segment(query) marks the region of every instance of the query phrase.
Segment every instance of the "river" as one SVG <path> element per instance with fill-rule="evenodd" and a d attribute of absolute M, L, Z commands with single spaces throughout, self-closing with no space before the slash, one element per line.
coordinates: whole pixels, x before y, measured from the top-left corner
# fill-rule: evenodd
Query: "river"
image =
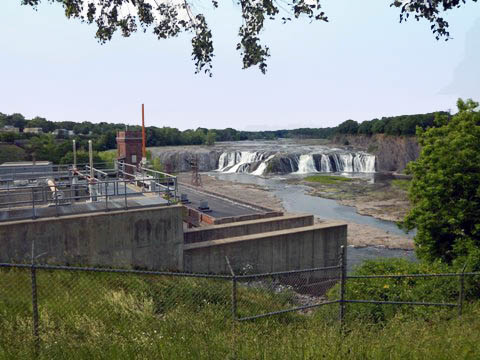
<path fill-rule="evenodd" d="M 358 214 L 354 207 L 341 205 L 337 201 L 313 196 L 307 194 L 308 187 L 301 185 L 286 184 L 284 181 L 285 177 L 261 177 L 244 173 L 232 173 L 212 172 L 209 174 L 220 180 L 232 181 L 247 184 L 253 184 L 261 186 L 274 193 L 282 202 L 283 206 L 287 212 L 308 213 L 312 214 L 322 219 L 331 220 L 340 220 L 359 224 L 372 226 L 390 233 L 405 236 L 412 237 L 414 234 L 406 234 L 393 222 L 377 219 L 373 217 Z M 347 251 L 347 262 L 349 270 L 363 261 L 369 259 L 383 257 L 387 258 L 392 257 L 400 257 L 413 261 L 417 260 L 412 250 L 392 249 L 371 246 L 367 247 L 352 247 L 350 246 Z"/>

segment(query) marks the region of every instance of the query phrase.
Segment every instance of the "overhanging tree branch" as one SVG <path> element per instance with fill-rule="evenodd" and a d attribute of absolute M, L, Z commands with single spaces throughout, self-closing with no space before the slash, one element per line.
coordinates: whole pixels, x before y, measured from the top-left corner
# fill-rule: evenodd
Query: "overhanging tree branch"
<path fill-rule="evenodd" d="M 196 68 L 196 73 L 205 72 L 211 76 L 214 49 L 211 31 L 203 14 L 193 14 L 188 0 L 42 0 L 47 3 L 59 4 L 64 8 L 66 17 L 79 19 L 84 22 L 97 25 L 96 36 L 99 42 L 104 43 L 112 39 L 113 35 L 119 30 L 124 37 L 128 37 L 141 27 L 144 32 L 151 26 L 155 35 L 160 39 L 164 39 L 177 36 L 182 32 L 192 32 L 192 55 Z M 265 74 L 267 67 L 266 59 L 270 56 L 268 47 L 260 43 L 260 34 L 264 27 L 265 20 L 276 21 L 282 11 L 281 21 L 285 22 L 305 16 L 312 20 L 328 22 L 328 18 L 321 9 L 320 0 L 282 0 L 282 5 L 276 0 L 234 0 L 241 10 L 243 21 L 238 33 L 240 38 L 237 47 L 241 54 L 244 68 L 256 66 Z M 443 37 L 447 40 L 451 37 L 448 28 L 449 24 L 439 14 L 465 4 L 468 0 L 395 0 L 390 4 L 400 9 L 400 22 L 406 21 L 411 14 L 418 20 L 423 17 L 432 24 L 431 28 L 437 39 Z M 22 5 L 36 7 L 43 1 L 39 0 L 20 0 Z M 214 8 L 218 7 L 218 0 L 211 0 Z"/>

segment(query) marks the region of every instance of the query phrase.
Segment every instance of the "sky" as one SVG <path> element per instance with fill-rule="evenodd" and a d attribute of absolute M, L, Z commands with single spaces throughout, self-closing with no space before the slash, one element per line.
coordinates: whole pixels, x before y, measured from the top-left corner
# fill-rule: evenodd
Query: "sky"
<path fill-rule="evenodd" d="M 204 12 L 212 29 L 215 50 L 213 77 L 195 74 L 189 34 L 166 40 L 159 40 L 149 31 L 124 38 L 117 34 L 111 42 L 101 46 L 94 37 L 96 28 L 65 17 L 61 6 L 44 2 L 36 11 L 29 7 L 20 5 L 20 0 L 2 0 L 0 7 L 0 112 L 8 114 L 19 112 L 29 118 L 41 116 L 53 121 L 82 121 L 139 124 L 141 120 L 141 104 L 145 102 L 146 124 L 160 127 L 167 126 L 185 129 L 201 127 L 221 129 L 231 127 L 241 130 L 267 130 L 335 126 L 347 119 L 361 121 L 379 117 L 454 109 L 458 97 L 480 99 L 480 4 L 470 3 L 448 14 L 452 39 L 447 42 L 435 40 L 426 21 L 399 23 L 399 9 L 389 7 L 390 0 L 325 0 L 320 3 L 329 18 L 328 23 L 300 19 L 287 24 L 268 21 L 260 38 L 270 49 L 267 74 L 263 75 L 257 68 L 243 70 L 240 53 L 236 49 L 238 29 L 241 23 L 240 8 L 231 1 L 220 2 L 219 9 L 212 10 L 210 1 L 196 2 L 196 10 Z"/>

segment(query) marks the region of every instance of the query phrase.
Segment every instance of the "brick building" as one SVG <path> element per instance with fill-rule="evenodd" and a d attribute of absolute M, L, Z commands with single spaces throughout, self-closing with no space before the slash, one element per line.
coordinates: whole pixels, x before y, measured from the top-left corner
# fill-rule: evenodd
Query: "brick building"
<path fill-rule="evenodd" d="M 117 143 L 117 161 L 132 165 L 138 166 L 142 159 L 142 135 L 140 131 L 118 131 L 116 139 Z"/>

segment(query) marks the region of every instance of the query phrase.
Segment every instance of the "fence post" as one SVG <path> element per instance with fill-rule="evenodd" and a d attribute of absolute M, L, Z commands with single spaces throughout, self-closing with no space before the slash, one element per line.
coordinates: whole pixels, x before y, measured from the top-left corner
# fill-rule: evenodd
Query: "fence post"
<path fill-rule="evenodd" d="M 232 276 L 232 296 L 231 294 L 232 300 L 232 315 L 234 322 L 237 318 L 237 279 L 234 272 L 229 260 L 227 256 L 225 256 L 226 261 Z"/>
<path fill-rule="evenodd" d="M 340 248 L 340 268 L 341 272 L 340 283 L 340 289 L 339 312 L 339 316 L 340 326 L 342 330 L 344 325 L 345 309 L 345 296 L 346 274 L 346 269 L 345 248 L 343 244 Z"/>
<path fill-rule="evenodd" d="M 460 277 L 460 286 L 458 304 L 458 308 L 459 316 L 461 316 L 463 311 L 464 293 L 464 274 L 466 267 L 467 264 L 465 264 L 462 269 L 462 271 Z"/>
<path fill-rule="evenodd" d="M 31 268 L 32 300 L 33 322 L 33 327 L 34 347 L 35 357 L 38 353 L 39 349 L 39 317 L 38 312 L 37 291 L 36 272 L 35 261 L 34 242 L 32 242 L 32 251 Z"/>

